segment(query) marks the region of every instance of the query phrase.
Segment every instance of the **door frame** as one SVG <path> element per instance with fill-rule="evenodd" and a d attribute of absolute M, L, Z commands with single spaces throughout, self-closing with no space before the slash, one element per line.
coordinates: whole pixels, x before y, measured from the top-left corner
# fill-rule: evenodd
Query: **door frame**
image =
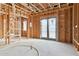
<path fill-rule="evenodd" d="M 46 19 L 47 19 L 47 38 L 42 38 L 40 37 L 40 39 L 52 40 L 54 39 L 49 38 L 49 20 L 48 19 L 52 18 L 56 18 L 56 40 L 54 41 L 58 41 L 58 17 L 54 16 L 50 16 L 52 17 L 42 18 L 40 21 L 40 34 L 41 36 L 41 20 Z"/>

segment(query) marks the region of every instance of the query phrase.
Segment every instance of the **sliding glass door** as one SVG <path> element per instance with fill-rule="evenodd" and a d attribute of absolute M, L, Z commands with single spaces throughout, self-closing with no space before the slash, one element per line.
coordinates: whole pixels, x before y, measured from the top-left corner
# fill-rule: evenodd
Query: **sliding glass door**
<path fill-rule="evenodd" d="M 56 18 L 54 17 L 50 17 L 52 18 L 42 19 L 40 23 L 41 23 L 41 29 L 40 38 L 44 38 L 49 39 L 56 40 Z"/>
<path fill-rule="evenodd" d="M 49 25 L 49 39 L 56 39 L 56 19 L 57 18 L 53 17 L 48 19 Z"/>
<path fill-rule="evenodd" d="M 44 20 L 41 20 L 40 24 L 41 22 L 41 32 L 40 37 L 43 38 L 47 38 L 47 19 L 42 19 Z"/>

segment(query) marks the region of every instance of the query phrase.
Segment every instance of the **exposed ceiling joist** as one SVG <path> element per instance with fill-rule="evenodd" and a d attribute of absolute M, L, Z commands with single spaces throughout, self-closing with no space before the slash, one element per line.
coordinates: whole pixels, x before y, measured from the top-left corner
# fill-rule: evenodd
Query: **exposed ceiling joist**
<path fill-rule="evenodd" d="M 69 3 L 66 4 L 69 5 Z"/>
<path fill-rule="evenodd" d="M 17 8 L 19 8 L 24 11 L 29 12 L 31 12 L 26 9 L 22 8 L 21 7 L 16 5 Z"/>
<path fill-rule="evenodd" d="M 52 7 L 50 3 L 49 2 L 48 4 L 51 9 Z"/>
<path fill-rule="evenodd" d="M 15 17 L 16 13 L 15 3 L 12 3 L 12 11 L 13 15 L 12 13 L 14 20 L 16 16 Z"/>
<path fill-rule="evenodd" d="M 45 11 L 45 7 L 40 3 L 39 4 Z"/>
<path fill-rule="evenodd" d="M 57 5 L 61 3 L 55 3 L 52 5 Z"/>
<path fill-rule="evenodd" d="M 27 4 L 22 3 L 20 4 L 27 8 L 31 10 L 32 11 L 37 12 L 35 11 L 31 8 L 32 7 L 27 6 Z"/>
<path fill-rule="evenodd" d="M 40 11 L 38 12 L 42 12 L 40 9 L 33 4 L 31 3 L 32 6 L 38 10 Z"/>
<path fill-rule="evenodd" d="M 1 10 L 1 3 L 0 5 L 0 12 Z"/>
<path fill-rule="evenodd" d="M 59 8 L 61 8 L 60 2 L 59 4 Z"/>
<path fill-rule="evenodd" d="M 35 3 L 16 3 L 14 4 L 15 5 L 15 8 L 17 11 L 16 12 L 19 13 L 23 11 L 24 14 L 26 13 L 26 14 L 29 14 L 29 15 L 33 13 L 38 13 L 39 12 L 40 13 L 40 12 L 44 12 L 44 11 L 46 12 L 47 11 L 51 10 L 51 9 L 53 9 L 57 7 L 58 8 L 58 7 L 60 8 L 64 6 L 70 6 L 70 4 L 69 3 L 45 3 L 43 4 L 43 3 L 38 3 L 38 4 L 35 4 Z M 12 10 L 12 3 L 2 3 L 0 4 L 0 9 L 1 11 L 6 11 L 9 8 L 9 5 Z M 0 13 L 3 13 L 3 12 L 0 12 Z M 8 7 L 8 8 L 7 7 Z M 7 9 L 6 8 L 7 8 Z"/>

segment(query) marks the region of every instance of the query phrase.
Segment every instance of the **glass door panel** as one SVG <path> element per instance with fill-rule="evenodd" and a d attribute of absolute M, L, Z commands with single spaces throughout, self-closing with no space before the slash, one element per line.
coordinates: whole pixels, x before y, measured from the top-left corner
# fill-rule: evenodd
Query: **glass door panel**
<path fill-rule="evenodd" d="M 56 18 L 52 17 L 54 18 L 50 18 L 48 19 L 49 23 L 49 39 L 56 39 Z"/>
<path fill-rule="evenodd" d="M 47 19 L 42 19 L 41 22 L 41 32 L 40 37 L 43 38 L 47 38 Z"/>

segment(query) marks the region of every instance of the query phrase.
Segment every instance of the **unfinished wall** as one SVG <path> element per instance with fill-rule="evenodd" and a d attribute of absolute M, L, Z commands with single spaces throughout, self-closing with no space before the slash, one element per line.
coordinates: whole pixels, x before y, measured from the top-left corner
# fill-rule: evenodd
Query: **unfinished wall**
<path fill-rule="evenodd" d="M 41 18 L 47 18 L 51 16 L 56 16 L 57 17 L 58 27 L 58 41 L 71 43 L 72 41 L 72 8 L 74 7 L 71 6 L 67 6 L 69 7 L 59 8 L 61 9 L 52 10 L 47 12 L 36 14 L 38 15 L 33 15 L 31 18 L 33 26 L 32 31 L 33 35 L 31 36 L 35 38 L 40 38 L 40 22 Z"/>
<path fill-rule="evenodd" d="M 3 23 L 4 19 L 3 21 L 3 15 L 0 15 L 0 38 L 4 36 L 3 35 L 4 31 L 3 32 L 4 27 Z"/>
<path fill-rule="evenodd" d="M 59 27 L 59 40 L 65 42 L 72 42 L 72 8 L 66 8 L 68 9 L 59 10 L 59 16 L 58 14 L 59 19 L 58 17 L 59 24 L 57 25 L 59 25 L 58 29 Z"/>
<path fill-rule="evenodd" d="M 75 46 L 77 49 L 78 51 L 79 49 L 79 4 L 74 4 L 73 9 L 73 42 Z"/>
<path fill-rule="evenodd" d="M 8 15 L 7 15 L 3 14 L 5 15 L 0 15 L 0 37 L 4 37 L 4 36 L 7 32 L 9 28 L 8 27 Z"/>
<path fill-rule="evenodd" d="M 39 38 L 40 36 L 40 22 L 39 18 L 40 20 L 39 16 L 35 16 L 34 18 L 33 16 L 31 20 L 32 24 L 32 28 L 30 28 L 31 30 L 31 37 L 35 38 Z"/>

